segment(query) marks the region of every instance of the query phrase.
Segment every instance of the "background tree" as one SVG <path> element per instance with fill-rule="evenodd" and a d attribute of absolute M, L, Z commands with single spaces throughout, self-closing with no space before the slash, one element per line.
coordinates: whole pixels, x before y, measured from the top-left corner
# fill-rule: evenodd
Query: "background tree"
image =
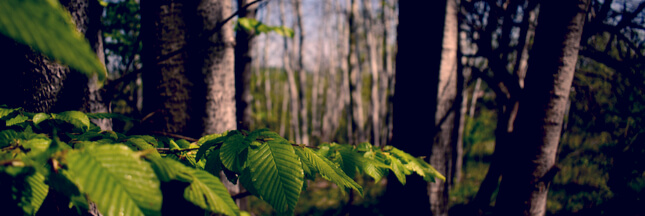
<path fill-rule="evenodd" d="M 580 41 L 587 11 L 590 1 L 577 1 L 556 2 L 542 2 L 540 8 L 542 12 L 538 19 L 539 25 L 536 30 L 535 46 L 531 54 L 525 87 L 519 103 L 518 116 L 514 126 L 514 132 L 513 137 L 516 143 L 524 143 L 509 158 L 503 170 L 503 178 L 496 207 L 498 212 L 504 214 L 545 215 L 546 199 L 549 185 L 558 169 L 554 165 L 562 128 L 564 115 L 569 95 L 575 69 Z"/>

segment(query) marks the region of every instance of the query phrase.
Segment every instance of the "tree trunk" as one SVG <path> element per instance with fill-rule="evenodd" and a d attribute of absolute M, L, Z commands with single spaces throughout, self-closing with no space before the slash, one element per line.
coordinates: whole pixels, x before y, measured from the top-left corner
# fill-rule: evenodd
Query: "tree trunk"
<path fill-rule="evenodd" d="M 434 131 L 435 115 L 436 109 L 438 76 L 442 54 L 443 33 L 438 31 L 431 34 L 419 34 L 418 30 L 419 24 L 429 29 L 444 29 L 444 23 L 446 8 L 446 1 L 433 2 L 429 1 L 401 1 L 399 5 L 399 20 L 397 40 L 398 46 L 395 93 L 393 101 L 393 130 L 392 145 L 415 156 L 430 156 L 431 148 L 423 138 L 431 139 L 432 135 L 428 137 L 428 131 Z M 393 175 L 389 175 L 384 200 L 391 207 L 383 210 L 388 215 L 431 215 L 429 197 L 427 189 L 428 184 L 416 175 L 409 176 L 405 185 L 401 185 Z M 417 95 L 428 95 L 428 98 L 418 98 Z M 429 105 L 419 106 L 420 100 Z M 419 50 L 423 51 L 427 55 L 419 55 Z"/>
<path fill-rule="evenodd" d="M 235 48 L 235 92 L 236 110 L 237 128 L 248 130 L 252 122 L 250 105 L 252 98 L 250 85 L 251 79 L 251 66 L 252 60 L 251 51 L 253 48 L 255 31 L 248 32 L 243 28 L 237 28 Z M 239 11 L 238 16 L 246 18 L 255 19 L 257 7 L 257 3 Z M 237 0 L 238 8 L 240 9 L 249 3 L 249 0 Z"/>
<path fill-rule="evenodd" d="M 61 112 L 71 110 L 80 110 L 86 112 L 109 112 L 108 103 L 103 100 L 96 78 L 88 79 L 85 75 L 70 69 L 66 66 L 53 61 L 29 48 L 28 46 L 16 43 L 12 40 L 3 36 L 0 40 L 1 46 L 5 48 L 0 59 L 4 65 L 11 65 L 5 73 L 7 77 L 0 82 L 1 87 L 6 94 L 0 97 L 0 101 L 12 107 L 20 107 L 30 112 Z M 97 54 L 99 60 L 104 61 L 103 46 L 101 36 L 101 13 L 103 8 L 96 1 L 80 0 L 61 1 L 61 3 L 70 13 L 73 22 L 76 26 L 77 31 L 85 36 L 90 45 Z M 105 130 L 111 130 L 111 120 L 106 120 L 92 121 Z"/>
<path fill-rule="evenodd" d="M 307 88 L 304 86 L 307 86 L 307 75 L 304 69 L 303 58 L 303 53 L 304 31 L 302 17 L 303 19 L 302 8 L 302 0 L 294 0 L 294 7 L 296 14 L 296 20 L 298 41 L 297 52 L 297 72 L 299 80 L 298 96 L 299 100 L 299 121 L 301 137 L 298 139 L 302 140 L 298 143 L 305 144 L 309 144 L 309 135 L 307 101 L 306 92 Z"/>
<path fill-rule="evenodd" d="M 456 101 L 458 81 L 457 76 L 457 49 L 458 45 L 457 12 L 457 4 L 456 0 L 447 0 L 447 5 L 445 9 L 445 25 L 443 29 L 443 41 L 440 70 L 439 71 L 439 81 L 437 99 L 437 109 L 435 119 L 435 123 L 437 128 L 431 155 L 430 156 L 430 163 L 435 169 L 446 177 L 446 182 L 437 181 L 429 184 L 429 188 L 430 204 L 434 216 L 443 216 L 448 214 L 448 195 L 450 188 L 452 165 L 452 156 L 455 122 L 457 114 L 460 110 L 461 101 Z"/>
<path fill-rule="evenodd" d="M 541 12 L 539 17 L 534 46 L 530 59 L 524 91 L 524 95 L 520 98 L 517 118 L 515 122 L 513 140 L 524 145 L 511 155 L 503 169 L 503 177 L 498 196 L 496 210 L 501 215 L 544 215 L 546 210 L 546 201 L 549 184 L 557 171 L 555 164 L 555 159 L 562 127 L 564 113 L 569 95 L 578 55 L 578 51 L 589 0 L 570 0 L 557 2 L 544 1 L 540 7 Z"/>
<path fill-rule="evenodd" d="M 291 105 L 291 119 L 290 123 L 291 133 L 294 134 L 295 142 L 302 144 L 299 121 L 300 104 L 298 94 L 298 87 L 296 81 L 295 75 L 291 64 L 289 56 L 288 41 L 286 37 L 284 37 L 283 40 L 284 47 L 283 52 L 283 67 L 286 72 L 289 89 L 289 102 Z M 286 21 L 286 16 L 284 7 L 284 1 L 286 0 L 281 0 L 279 5 L 280 15 L 280 22 L 283 27 Z"/>
<path fill-rule="evenodd" d="M 202 134 L 203 129 L 199 128 L 195 131 L 187 130 L 192 120 L 200 117 L 188 115 L 193 111 L 191 90 L 193 85 L 187 74 L 188 54 L 187 50 L 188 46 L 187 41 L 188 34 L 185 17 L 190 10 L 186 5 L 177 1 L 169 0 L 151 1 L 141 2 L 142 24 L 141 31 L 143 42 L 142 62 L 145 69 L 142 75 L 142 82 L 145 87 L 143 91 L 143 115 L 153 114 L 147 122 L 143 122 L 145 128 L 154 131 L 160 131 L 197 137 Z"/>

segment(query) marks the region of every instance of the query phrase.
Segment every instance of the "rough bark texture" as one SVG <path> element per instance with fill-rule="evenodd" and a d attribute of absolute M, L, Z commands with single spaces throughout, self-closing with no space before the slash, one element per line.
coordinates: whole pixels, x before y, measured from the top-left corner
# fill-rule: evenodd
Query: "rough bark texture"
<path fill-rule="evenodd" d="M 430 183 L 428 187 L 431 207 L 433 215 L 444 216 L 448 214 L 448 196 L 452 174 L 452 155 L 455 121 L 457 114 L 460 110 L 461 101 L 455 101 L 457 94 L 457 46 L 457 2 L 454 0 L 447 0 L 447 4 L 445 14 L 445 20 L 442 51 L 439 75 L 439 81 L 437 99 L 437 109 L 435 117 L 435 123 L 437 128 L 431 155 L 430 156 L 430 164 L 438 171 L 446 177 L 446 182 L 440 181 Z"/>
<path fill-rule="evenodd" d="M 255 31 L 248 32 L 242 28 L 237 28 L 235 39 L 236 43 L 235 48 L 235 94 L 236 108 L 237 128 L 248 130 L 252 121 L 250 103 L 252 99 L 250 84 L 251 78 L 251 66 L 252 60 L 251 51 L 253 48 Z M 257 3 L 243 10 L 239 11 L 238 16 L 246 18 L 255 19 L 257 7 Z M 237 0 L 238 8 L 241 8 L 252 1 L 246 0 Z"/>
<path fill-rule="evenodd" d="M 5 70 L 7 77 L 0 82 L 4 93 L 0 98 L 1 103 L 14 107 L 21 107 L 30 112 L 60 112 L 70 110 L 79 110 L 87 112 L 108 112 L 108 104 L 103 102 L 101 92 L 98 88 L 96 79 L 89 79 L 84 75 L 70 69 L 66 66 L 53 61 L 23 45 L 1 36 L 0 42 L 5 49 L 1 54 L 0 60 L 6 65 L 12 65 Z M 103 53 L 103 48 L 100 30 L 100 16 L 102 8 L 96 1 L 80 0 L 61 0 L 60 2 L 70 13 L 77 30 L 84 35 L 97 55 L 99 60 L 104 60 Z M 103 129 L 111 129 L 111 120 L 95 121 Z"/>
<path fill-rule="evenodd" d="M 498 196 L 496 209 L 500 215 L 545 215 L 546 201 L 549 183 L 558 169 L 554 167 L 556 154 L 561 132 L 564 115 L 575 68 L 582 31 L 589 0 L 569 0 L 556 2 L 544 1 L 540 7 L 541 12 L 539 16 L 534 47 L 530 56 L 524 95 L 520 99 L 518 112 L 514 127 L 514 141 L 522 144 L 508 160 L 506 164 L 514 164 L 504 166 L 502 180 Z"/>
<path fill-rule="evenodd" d="M 427 34 L 420 34 L 417 29 L 421 25 L 429 29 L 444 29 L 446 1 L 435 2 L 427 1 L 404 1 L 399 3 L 399 20 L 397 40 L 398 46 L 395 94 L 393 100 L 393 130 L 392 145 L 415 156 L 429 156 L 431 150 L 429 132 L 434 130 L 437 94 L 438 73 L 440 66 L 443 32 L 439 31 Z M 391 207 L 383 210 L 388 215 L 431 215 L 430 206 L 426 182 L 416 175 L 411 175 L 403 187 L 393 175 L 389 175 L 384 201 Z M 418 98 L 417 95 L 427 95 L 427 98 Z M 419 55 L 419 50 L 423 51 L 426 55 Z M 427 105 L 419 106 L 420 101 Z M 425 22 L 429 19 L 433 22 Z"/>
<path fill-rule="evenodd" d="M 145 87 L 143 93 L 143 114 L 155 113 L 145 124 L 147 129 L 198 137 L 202 133 L 201 129 L 189 133 L 189 122 L 198 116 L 189 115 L 194 109 L 191 105 L 193 83 L 188 79 L 187 68 L 188 61 L 187 42 L 188 33 L 185 17 L 190 9 L 180 1 L 164 0 L 160 1 L 145 1 L 141 2 L 142 20 L 142 26 L 141 33 L 144 41 L 142 59 L 145 70 L 142 75 L 142 80 Z"/>

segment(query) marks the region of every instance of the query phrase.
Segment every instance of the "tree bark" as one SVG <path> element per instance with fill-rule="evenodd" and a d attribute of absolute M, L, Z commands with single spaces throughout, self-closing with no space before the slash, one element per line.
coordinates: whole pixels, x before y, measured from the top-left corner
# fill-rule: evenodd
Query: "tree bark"
<path fill-rule="evenodd" d="M 439 74 L 439 81 L 437 99 L 437 109 L 435 117 L 435 123 L 437 128 L 431 155 L 430 156 L 430 163 L 435 169 L 446 177 L 446 182 L 437 181 L 428 185 L 430 199 L 430 203 L 433 215 L 440 216 L 447 215 L 448 211 L 448 196 L 452 174 L 452 156 L 455 122 L 457 114 L 460 110 L 461 101 L 455 101 L 458 93 L 457 90 L 457 63 L 458 32 L 457 25 L 457 4 L 456 0 L 447 0 L 447 5 L 445 8 L 445 24 L 443 30 L 443 42 L 441 60 Z"/>
<path fill-rule="evenodd" d="M 1 46 L 5 48 L 1 55 L 0 61 L 9 66 L 6 74 L 7 78 L 0 82 L 1 87 L 6 94 L 0 95 L 0 101 L 12 107 L 20 107 L 30 112 L 61 112 L 71 110 L 80 110 L 86 112 L 109 112 L 109 103 L 103 100 L 96 78 L 89 78 L 85 75 L 70 69 L 34 51 L 26 45 L 18 44 L 3 36 L 0 40 Z M 72 20 L 80 34 L 84 35 L 92 48 L 96 52 L 98 59 L 104 62 L 103 46 L 101 36 L 101 15 L 102 8 L 96 1 L 80 0 L 59 1 L 71 14 Z M 106 120 L 92 121 L 106 131 L 111 129 L 111 120 Z"/>
<path fill-rule="evenodd" d="M 546 201 L 549 184 L 557 171 L 555 164 L 555 158 L 562 127 L 564 113 L 569 95 L 578 55 L 578 51 L 589 0 L 570 0 L 566 1 L 554 2 L 544 1 L 540 7 L 541 12 L 538 19 L 539 25 L 536 30 L 536 36 L 533 50 L 529 59 L 529 66 L 523 95 L 520 99 L 518 112 L 514 127 L 514 133 L 513 138 L 516 143 L 522 143 L 522 147 L 514 151 L 503 168 L 503 176 L 497 201 L 496 211 L 501 215 L 544 215 L 546 211 Z"/>

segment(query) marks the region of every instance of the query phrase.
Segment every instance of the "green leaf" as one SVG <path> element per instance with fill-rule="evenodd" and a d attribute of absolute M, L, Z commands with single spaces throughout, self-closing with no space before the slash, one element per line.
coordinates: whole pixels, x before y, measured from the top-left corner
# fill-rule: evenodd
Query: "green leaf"
<path fill-rule="evenodd" d="M 243 150 L 247 149 L 250 143 L 244 142 L 246 141 L 244 136 L 240 134 L 235 134 L 227 139 L 222 145 L 220 149 L 220 157 L 223 165 L 228 169 L 234 172 L 239 173 L 243 170 L 243 164 L 246 160 L 246 152 L 243 153 Z"/>
<path fill-rule="evenodd" d="M 18 136 L 18 134 L 16 131 L 12 130 L 2 130 L 4 131 L 0 131 L 0 148 L 2 148 L 11 145 L 11 143 L 13 143 Z"/>
<path fill-rule="evenodd" d="M 423 160 L 415 157 L 407 153 L 396 148 L 392 147 L 389 151 L 393 156 L 400 159 L 404 164 L 405 168 L 411 171 L 416 173 L 424 178 L 425 181 L 435 182 L 435 178 L 443 179 L 441 180 L 445 181 L 445 177 L 437 171 L 429 164 Z"/>
<path fill-rule="evenodd" d="M 6 126 L 10 126 L 25 122 L 25 121 L 29 119 L 29 118 L 23 115 L 17 115 L 17 116 L 13 118 L 6 121 Z"/>
<path fill-rule="evenodd" d="M 57 1 L 49 0 L 2 0 L 0 3 L 0 33 L 19 42 L 27 45 L 41 52 L 47 56 L 55 59 L 91 77 L 97 73 L 100 82 L 105 81 L 106 75 L 106 71 L 91 47 L 81 34 L 76 29 L 71 17 Z"/>
<path fill-rule="evenodd" d="M 35 115 L 32 120 L 35 125 L 37 125 L 43 121 L 44 121 L 50 118 L 50 115 L 45 113 L 39 113 Z"/>
<path fill-rule="evenodd" d="M 174 180 L 185 182 L 189 182 L 189 183 L 193 181 L 193 177 L 186 173 L 181 170 L 175 169 L 175 168 L 172 162 L 167 162 L 167 160 L 173 160 L 168 158 L 152 157 L 148 155 L 144 155 L 145 159 L 150 162 L 151 166 L 159 180 L 163 182 L 168 182 Z"/>
<path fill-rule="evenodd" d="M 225 187 L 217 177 L 212 175 L 205 171 L 187 167 L 181 163 L 168 158 L 162 160 L 166 165 L 177 172 L 182 173 L 186 176 L 190 176 L 191 180 L 191 184 L 185 189 L 184 196 L 185 199 L 202 208 L 216 213 L 220 213 L 228 215 L 239 215 L 239 210 L 238 208 Z"/>
<path fill-rule="evenodd" d="M 301 163 L 290 144 L 284 139 L 267 140 L 263 145 L 249 148 L 249 153 L 248 160 L 253 183 L 254 186 L 257 190 L 259 197 L 271 204 L 276 211 L 282 213 L 293 214 L 294 209 L 302 189 L 304 178 L 304 174 Z M 265 132 L 266 134 L 270 136 L 272 132 Z"/>
<path fill-rule="evenodd" d="M 90 125 L 90 121 L 86 114 L 82 112 L 78 111 L 67 111 L 57 114 L 52 114 L 52 118 L 55 119 L 61 120 L 69 123 L 73 125 L 77 128 L 80 128 L 84 130 L 89 130 Z"/>
<path fill-rule="evenodd" d="M 6 108 L 0 108 L 0 118 L 3 118 L 11 114 L 16 111 L 20 110 L 22 108 L 16 108 L 12 109 Z M 1 2 L 0 4 L 2 4 Z"/>
<path fill-rule="evenodd" d="M 363 191 L 361 186 L 357 184 L 354 180 L 344 173 L 340 167 L 334 163 L 325 158 L 319 156 L 311 150 L 307 148 L 303 147 L 293 147 L 296 153 L 300 159 L 308 168 L 314 172 L 320 173 L 322 177 L 329 181 L 333 182 L 343 189 L 348 188 L 355 189 L 362 197 Z"/>
<path fill-rule="evenodd" d="M 402 185 L 405 185 L 406 183 L 406 175 L 409 174 L 409 170 L 406 169 L 401 162 L 401 161 L 396 158 L 389 155 L 388 154 L 388 158 L 392 161 L 390 161 L 390 168 L 393 172 Z"/>
<path fill-rule="evenodd" d="M 215 176 L 219 175 L 219 174 L 222 169 L 222 162 L 220 158 L 220 149 L 216 149 L 209 153 L 206 162 L 204 169 L 208 172 Z"/>
<path fill-rule="evenodd" d="M 80 191 L 87 194 L 90 200 L 96 203 L 101 213 L 105 215 L 160 215 L 162 196 L 160 189 L 160 183 L 149 163 L 142 160 L 126 146 L 122 145 L 103 145 L 101 146 L 88 146 L 82 150 L 70 151 L 66 157 L 67 165 L 69 170 L 67 171 L 71 179 L 78 187 Z"/>
<path fill-rule="evenodd" d="M 295 34 L 293 29 L 283 26 L 274 26 L 276 27 L 272 27 L 272 30 L 282 36 L 286 37 L 293 38 Z"/>
<path fill-rule="evenodd" d="M 28 195 L 22 197 L 29 197 L 29 201 L 28 205 L 22 206 L 26 214 L 35 215 L 39 209 L 48 193 L 49 189 L 48 185 L 44 183 L 46 177 L 36 171 L 33 175 L 27 176 L 24 183 L 28 185 L 25 190 L 22 191 L 23 194 L 28 193 Z M 33 210 L 30 212 L 27 210 Z"/>
<path fill-rule="evenodd" d="M 223 143 L 228 137 L 228 136 L 220 134 L 213 134 L 202 137 L 197 141 L 198 145 L 201 145 L 200 146 L 196 154 L 196 160 L 199 161 L 203 156 L 206 152 L 209 149 L 214 145 Z"/>

